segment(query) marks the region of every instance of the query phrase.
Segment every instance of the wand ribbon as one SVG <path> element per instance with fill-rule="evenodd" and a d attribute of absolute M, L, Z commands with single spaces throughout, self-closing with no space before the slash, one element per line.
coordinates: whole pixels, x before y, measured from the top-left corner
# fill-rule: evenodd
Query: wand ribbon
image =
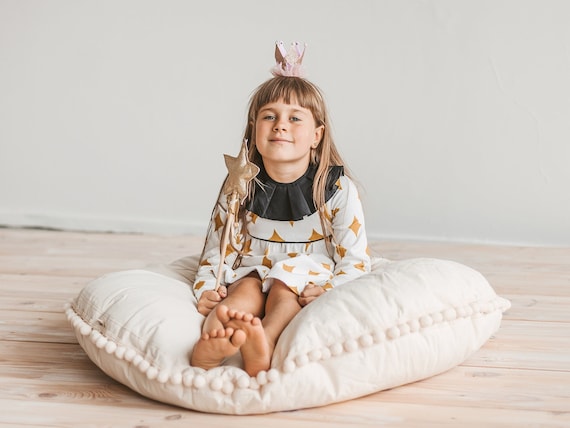
<path fill-rule="evenodd" d="M 237 158 L 224 154 L 225 163 L 228 170 L 228 176 L 221 191 L 227 196 L 227 201 L 228 209 L 223 231 L 222 239 L 220 245 L 220 260 L 216 277 L 215 291 L 217 291 L 220 285 L 227 248 L 230 241 L 230 234 L 232 233 L 239 207 L 244 201 L 248 194 L 247 187 L 248 183 L 259 174 L 259 167 L 253 163 L 249 161 L 248 156 L 247 140 L 244 140 Z"/>

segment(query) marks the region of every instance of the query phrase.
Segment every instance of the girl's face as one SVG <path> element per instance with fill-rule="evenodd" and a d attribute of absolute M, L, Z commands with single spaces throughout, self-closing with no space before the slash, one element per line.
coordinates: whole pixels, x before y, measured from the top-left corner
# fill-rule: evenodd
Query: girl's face
<path fill-rule="evenodd" d="M 291 182 L 302 176 L 308 167 L 310 160 L 310 153 L 312 148 L 316 148 L 320 142 L 323 134 L 323 126 L 316 126 L 314 118 L 311 111 L 296 104 L 287 104 L 280 100 L 263 106 L 259 111 L 255 123 L 255 146 L 262 157 L 264 166 L 270 177 L 279 182 Z"/>

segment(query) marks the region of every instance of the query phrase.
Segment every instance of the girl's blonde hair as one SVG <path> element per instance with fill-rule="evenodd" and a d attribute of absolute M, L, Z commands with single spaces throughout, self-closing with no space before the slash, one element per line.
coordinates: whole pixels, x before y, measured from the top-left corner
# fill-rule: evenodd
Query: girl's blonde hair
<path fill-rule="evenodd" d="M 270 103 L 281 101 L 288 104 L 294 103 L 311 111 L 316 127 L 323 126 L 323 133 L 322 138 L 316 149 L 312 149 L 310 162 L 317 166 L 313 187 L 313 200 L 316 208 L 319 212 L 324 233 L 331 232 L 324 214 L 325 192 L 329 170 L 331 166 L 345 165 L 335 145 L 331 132 L 331 126 L 323 95 L 318 87 L 304 78 L 277 76 L 266 81 L 257 88 L 251 97 L 248 110 L 248 120 L 244 135 L 244 139 L 248 141 L 250 161 L 262 168 L 262 159 L 256 147 L 255 125 L 258 113 L 262 107 Z M 249 197 L 253 197 L 253 181 L 250 182 Z M 345 175 L 349 174 L 345 168 Z"/>

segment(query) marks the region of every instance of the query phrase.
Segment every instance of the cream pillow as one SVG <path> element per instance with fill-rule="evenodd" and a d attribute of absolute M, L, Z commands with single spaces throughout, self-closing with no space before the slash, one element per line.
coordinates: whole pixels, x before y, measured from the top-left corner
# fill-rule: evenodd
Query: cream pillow
<path fill-rule="evenodd" d="M 196 301 L 190 288 L 197 268 L 198 258 L 194 256 L 177 261 L 168 266 L 112 273 L 95 280 L 86 286 L 66 309 L 67 315 L 75 330 L 79 342 L 92 361 L 110 376 L 143 395 L 164 402 L 200 411 L 231 414 L 253 414 L 320 406 L 361 396 L 426 378 L 448 370 L 461 363 L 481 347 L 499 327 L 503 312 L 510 307 L 510 303 L 496 294 L 482 275 L 470 268 L 454 262 L 434 259 L 413 259 L 401 261 L 375 259 L 371 273 L 330 291 L 303 309 L 283 332 L 275 351 L 271 369 L 251 378 L 240 367 L 239 357 L 218 368 L 207 371 L 189 366 L 189 355 L 200 334 L 203 317 L 196 311 Z"/>

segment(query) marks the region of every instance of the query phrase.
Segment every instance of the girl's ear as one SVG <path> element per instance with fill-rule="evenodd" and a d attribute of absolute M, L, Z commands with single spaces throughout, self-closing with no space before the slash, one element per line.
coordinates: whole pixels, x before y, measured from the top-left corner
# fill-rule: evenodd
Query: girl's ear
<path fill-rule="evenodd" d="M 313 148 L 317 148 L 321 141 L 323 137 L 324 131 L 324 125 L 321 125 L 315 129 L 315 141 L 313 145 L 312 146 Z"/>

